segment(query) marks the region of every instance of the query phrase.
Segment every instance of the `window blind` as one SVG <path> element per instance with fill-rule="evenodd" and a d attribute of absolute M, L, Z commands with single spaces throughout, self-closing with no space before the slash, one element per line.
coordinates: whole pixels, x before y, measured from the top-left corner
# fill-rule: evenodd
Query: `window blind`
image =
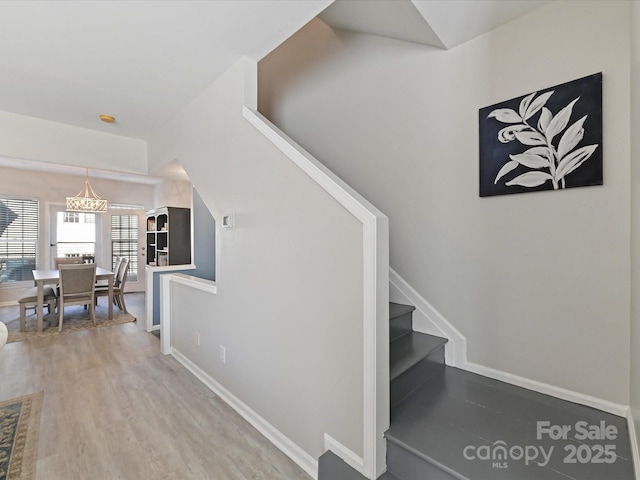
<path fill-rule="evenodd" d="M 38 248 L 39 228 L 39 201 L 32 199 L 20 199 L 0 196 L 0 282 L 16 282 L 33 280 L 32 270 L 37 268 L 39 256 Z"/>
<path fill-rule="evenodd" d="M 116 261 L 118 257 L 127 257 L 129 260 L 129 269 L 127 279 L 131 281 L 136 281 L 138 274 L 138 215 L 112 215 L 111 220 L 112 259 L 112 268 L 115 268 Z"/>

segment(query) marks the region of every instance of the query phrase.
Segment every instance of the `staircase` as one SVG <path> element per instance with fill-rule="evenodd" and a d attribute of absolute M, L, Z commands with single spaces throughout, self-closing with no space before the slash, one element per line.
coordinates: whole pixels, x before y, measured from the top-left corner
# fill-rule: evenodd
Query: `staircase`
<path fill-rule="evenodd" d="M 634 475 L 628 427 L 624 418 L 444 365 L 444 352 L 446 339 L 413 331 L 411 318 L 415 307 L 390 302 L 390 382 L 391 425 L 387 433 L 387 472 L 377 480 L 633 480 Z M 329 450 L 319 458 L 319 480 L 362 480 L 366 479 Z M 566 430 L 566 438 L 553 438 L 549 429 L 557 426 Z M 585 439 L 582 432 L 592 432 Z M 611 434 L 604 438 L 606 430 Z"/>
<path fill-rule="evenodd" d="M 412 313 L 416 307 L 393 303 L 389 304 L 390 318 L 390 404 L 392 410 L 430 379 L 434 375 L 444 367 L 444 345 L 447 343 L 447 339 L 412 331 Z"/>

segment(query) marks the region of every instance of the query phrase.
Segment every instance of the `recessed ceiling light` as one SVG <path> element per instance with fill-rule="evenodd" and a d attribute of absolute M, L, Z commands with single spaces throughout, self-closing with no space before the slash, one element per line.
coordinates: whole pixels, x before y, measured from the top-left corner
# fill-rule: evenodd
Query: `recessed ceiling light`
<path fill-rule="evenodd" d="M 99 117 L 101 121 L 108 123 L 114 123 L 115 121 L 115 117 L 112 116 L 107 114 L 101 114 Z"/>

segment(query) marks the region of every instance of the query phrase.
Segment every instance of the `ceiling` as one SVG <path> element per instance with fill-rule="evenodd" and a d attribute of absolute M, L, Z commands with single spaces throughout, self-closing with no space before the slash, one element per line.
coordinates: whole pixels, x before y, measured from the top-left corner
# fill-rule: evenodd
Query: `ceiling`
<path fill-rule="evenodd" d="M 332 26 L 445 48 L 451 48 L 546 3 L 542 0 L 340 0 L 331 5 L 332 0 L 212 0 L 208 1 L 106 0 L 81 1 L 69 0 L 0 0 L 0 110 L 140 139 L 147 139 L 243 55 L 258 60 L 329 6 L 321 18 Z M 117 117 L 114 124 L 101 123 L 97 117 L 103 112 Z"/>
<path fill-rule="evenodd" d="M 171 118 L 242 56 L 260 59 L 332 2 L 327 0 L 160 1 L 152 0 L 122 1 L 118 0 L 68 1 L 64 0 L 26 1 L 0 1 L 0 110 L 26 115 L 136 138 L 145 139 Z M 116 123 L 110 125 L 100 122 L 97 116 L 102 113 L 116 116 Z"/>
<path fill-rule="evenodd" d="M 500 26 L 550 2 L 552 0 L 388 0 L 384 1 L 358 0 L 337 0 L 318 16 L 331 27 L 371 34 L 443 48 L 450 49 Z"/>

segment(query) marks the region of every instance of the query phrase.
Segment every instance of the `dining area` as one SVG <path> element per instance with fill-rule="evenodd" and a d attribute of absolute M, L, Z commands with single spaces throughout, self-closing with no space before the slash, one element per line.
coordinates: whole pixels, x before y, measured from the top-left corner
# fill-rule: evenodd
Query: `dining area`
<path fill-rule="evenodd" d="M 107 297 L 108 320 L 112 320 L 114 313 L 113 309 L 114 305 L 127 314 L 124 296 L 124 289 L 129 268 L 129 259 L 125 257 L 117 257 L 113 271 L 105 269 L 81 257 L 68 256 L 55 258 L 53 269 L 32 269 L 34 285 L 23 290 L 18 301 L 20 308 L 20 332 L 27 330 L 26 314 L 28 309 L 35 309 L 36 318 L 35 329 L 38 333 L 44 330 L 44 310 L 47 306 L 49 321 L 48 328 L 62 331 L 65 319 L 65 308 L 74 305 L 83 305 L 89 320 L 96 326 L 96 317 L 95 312 L 99 297 Z"/>

